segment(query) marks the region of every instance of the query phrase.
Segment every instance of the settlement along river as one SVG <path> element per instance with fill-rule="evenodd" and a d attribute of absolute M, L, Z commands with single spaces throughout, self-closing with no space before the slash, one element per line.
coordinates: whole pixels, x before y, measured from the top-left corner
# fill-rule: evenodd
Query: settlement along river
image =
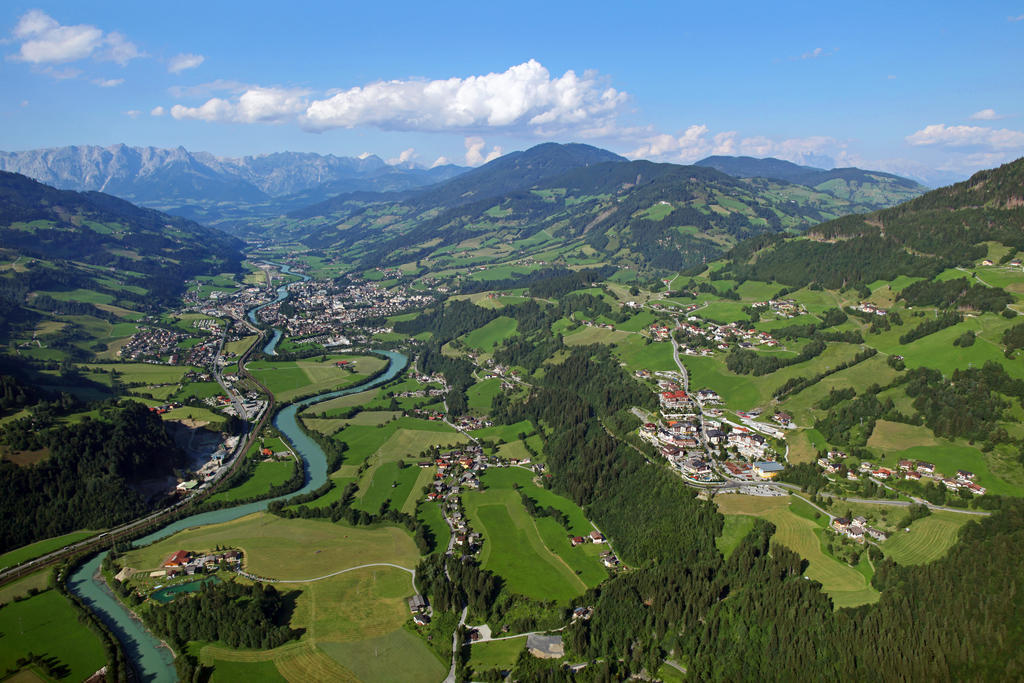
<path fill-rule="evenodd" d="M 343 390 L 325 393 L 288 405 L 277 412 L 272 422 L 301 458 L 305 472 L 305 485 L 298 491 L 275 498 L 194 515 L 178 520 L 134 542 L 135 547 L 145 546 L 185 529 L 226 522 L 266 509 L 271 501 L 286 499 L 315 490 L 327 482 L 327 466 L 325 452 L 298 426 L 297 415 L 300 410 L 314 403 L 367 390 L 393 379 L 408 363 L 407 357 L 397 352 L 377 352 L 388 357 L 389 364 L 385 373 L 373 379 Z M 154 636 L 116 599 L 99 574 L 99 569 L 105 556 L 105 552 L 97 555 L 78 568 L 71 576 L 68 583 L 69 589 L 78 596 L 112 628 L 120 640 L 128 657 L 143 681 L 154 683 L 177 681 L 172 652 Z M 275 335 L 265 349 L 271 354 L 282 332 L 275 330 Z M 287 297 L 286 287 L 278 289 L 278 301 Z M 249 315 L 254 318 L 255 308 Z"/>

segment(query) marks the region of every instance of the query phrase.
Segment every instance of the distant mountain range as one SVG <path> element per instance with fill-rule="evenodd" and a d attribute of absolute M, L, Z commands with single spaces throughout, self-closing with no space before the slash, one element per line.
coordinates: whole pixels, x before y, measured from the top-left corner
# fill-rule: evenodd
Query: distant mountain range
<path fill-rule="evenodd" d="M 738 175 L 744 167 L 752 177 L 737 177 L 706 165 L 687 166 L 627 160 L 606 150 L 586 145 L 549 143 L 504 156 L 449 180 L 425 188 L 397 193 L 351 193 L 300 209 L 280 217 L 248 225 L 248 235 L 302 240 L 312 248 L 345 253 L 346 260 L 358 259 L 365 264 L 405 264 L 483 243 L 494 253 L 530 255 L 538 244 L 563 255 L 579 262 L 602 262 L 642 269 L 679 269 L 719 256 L 733 244 L 757 234 L 799 231 L 848 214 L 867 212 L 918 196 L 926 188 L 906 179 L 858 169 L 825 170 L 800 167 L 777 160 L 716 159 Z M 765 176 L 786 171 L 816 186 Z"/>
<path fill-rule="evenodd" d="M 248 217 L 275 215 L 324 200 L 338 194 L 359 191 L 398 191 L 421 187 L 449 179 L 463 172 L 465 168 L 449 165 L 428 169 L 389 165 L 377 156 L 354 158 L 308 153 L 287 152 L 238 158 L 223 158 L 204 152 L 193 153 L 183 148 L 130 147 L 122 144 L 109 147 L 75 146 L 17 152 L 0 152 L 0 170 L 22 174 L 60 189 L 106 192 L 133 202 L 215 225 Z"/>

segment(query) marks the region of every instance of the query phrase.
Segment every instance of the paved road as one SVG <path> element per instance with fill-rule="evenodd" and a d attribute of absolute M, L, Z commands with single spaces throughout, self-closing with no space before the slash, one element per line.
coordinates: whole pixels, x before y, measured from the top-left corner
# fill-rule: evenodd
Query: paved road
<path fill-rule="evenodd" d="M 314 582 L 337 576 L 341 574 L 366 568 L 381 566 L 396 568 L 411 574 L 412 578 L 414 593 L 415 591 L 415 570 L 391 563 L 370 563 L 349 568 L 318 577 L 309 579 L 299 580 L 293 580 L 275 579 L 256 576 L 238 569 L 237 573 L 253 580 L 269 583 L 289 584 Z"/>
<path fill-rule="evenodd" d="M 879 499 L 843 498 L 847 502 L 907 507 L 918 504 L 924 504 L 932 510 L 945 511 L 978 516 L 990 516 L 991 512 L 985 511 L 971 510 L 959 508 L 933 505 L 925 501 L 921 502 Z M 837 498 L 839 497 L 821 491 L 820 495 Z"/>
<path fill-rule="evenodd" d="M 458 653 L 458 636 L 459 630 L 465 623 L 468 611 L 468 605 L 462 611 L 459 623 L 453 635 L 453 652 L 451 666 L 448 674 L 443 683 L 455 683 L 455 676 Z"/>
<path fill-rule="evenodd" d="M 219 343 L 213 366 L 213 374 L 215 379 L 230 399 L 235 408 L 237 416 L 246 421 L 248 418 L 238 393 L 234 391 L 226 385 L 222 375 L 220 362 L 230 322 L 226 321 L 225 328 Z"/>
<path fill-rule="evenodd" d="M 673 354 L 674 360 L 683 378 L 683 389 L 689 394 L 689 380 L 687 371 L 679 356 L 679 345 L 673 334 L 670 334 L 670 338 L 673 348 Z"/>

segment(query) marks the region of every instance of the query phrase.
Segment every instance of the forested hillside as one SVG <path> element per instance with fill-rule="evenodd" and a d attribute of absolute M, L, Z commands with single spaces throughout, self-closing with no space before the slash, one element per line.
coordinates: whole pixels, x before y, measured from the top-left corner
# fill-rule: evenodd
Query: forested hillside
<path fill-rule="evenodd" d="M 20 418 L 5 425 L 0 433 L 0 439 L 7 447 L 19 450 L 49 452 L 49 458 L 37 464 L 23 467 L 6 460 L 0 461 L 0 552 L 82 528 L 106 528 L 134 518 L 149 510 L 152 504 L 131 487 L 142 480 L 168 476 L 183 463 L 183 454 L 169 437 L 159 416 L 140 403 L 128 402 L 103 409 L 97 419 L 86 419 L 75 425 L 60 425 L 41 416 Z"/>
<path fill-rule="evenodd" d="M 826 222 L 811 229 L 807 239 L 758 238 L 732 251 L 729 272 L 739 278 L 774 279 L 793 286 L 814 282 L 830 287 L 865 284 L 880 279 L 891 279 L 900 275 L 931 277 L 952 266 L 967 266 L 987 255 L 986 241 L 1008 246 L 1007 260 L 1024 247 L 1024 158 L 995 169 L 980 172 L 967 181 L 933 191 L 899 206 L 864 215 L 853 215 Z"/>
<path fill-rule="evenodd" d="M 484 243 L 491 258 L 524 256 L 537 253 L 610 263 L 650 273 L 683 269 L 718 257 L 732 245 L 755 235 L 803 230 L 824 221 L 899 201 L 894 196 L 865 203 L 856 197 L 764 177 L 736 178 L 712 168 L 625 160 L 590 146 L 547 144 L 506 156 L 424 191 L 395 195 L 347 194 L 263 224 L 262 229 L 273 235 L 302 240 L 308 247 L 359 262 L 365 267 L 426 261 L 464 245 Z"/>
<path fill-rule="evenodd" d="M 759 177 L 785 181 L 810 187 L 822 192 L 866 206 L 871 210 L 880 209 L 906 201 L 927 192 L 928 188 L 912 180 L 892 174 L 850 167 L 827 170 L 771 158 L 761 159 L 745 157 L 712 156 L 697 162 L 695 165 L 714 168 L 733 176 L 743 178 Z"/>

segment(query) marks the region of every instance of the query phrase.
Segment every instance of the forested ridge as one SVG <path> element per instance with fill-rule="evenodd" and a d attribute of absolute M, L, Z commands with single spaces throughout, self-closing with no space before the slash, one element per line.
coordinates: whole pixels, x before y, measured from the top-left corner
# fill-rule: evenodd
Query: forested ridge
<path fill-rule="evenodd" d="M 94 281 L 100 273 L 77 264 L 103 267 L 118 280 L 126 278 L 150 291 L 142 303 L 171 302 L 183 289 L 184 282 L 198 274 L 215 274 L 240 268 L 242 243 L 235 238 L 185 219 L 136 206 L 126 201 L 98 192 L 81 193 L 56 189 L 18 174 L 0 171 L 0 244 L 22 255 L 58 264 L 68 262 L 62 269 L 72 271 L 78 280 Z M 2 279 L 18 283 L 25 275 L 20 272 Z"/>
<path fill-rule="evenodd" d="M 1021 188 L 1024 183 L 1024 158 L 997 168 L 980 172 L 967 181 L 933 191 L 900 205 L 868 214 L 848 215 L 816 226 L 808 231 L 809 238 L 785 239 L 780 236 L 758 236 L 734 248 L 729 255 L 730 263 L 722 274 L 741 279 L 775 280 L 794 287 L 817 283 L 830 289 L 894 279 L 901 275 L 930 279 L 948 267 L 969 266 L 987 254 L 986 240 L 1011 247 L 1010 255 L 1024 249 L 1024 207 L 1020 206 Z M 913 299 L 982 310 L 999 310 L 1006 302 L 998 287 L 987 293 L 975 286 L 930 284 L 911 289 L 908 302 Z"/>
<path fill-rule="evenodd" d="M 182 462 L 183 454 L 169 437 L 159 416 L 141 403 L 126 401 L 105 411 L 103 419 L 84 419 L 81 423 L 40 430 L 33 422 L 33 418 L 22 418 L 4 426 L 3 442 L 14 448 L 48 449 L 51 456 L 36 465 L 21 467 L 7 460 L 0 461 L 0 552 L 82 528 L 99 529 L 109 527 L 141 515 L 150 509 L 150 504 L 130 486 L 141 479 L 170 475 Z"/>
<path fill-rule="evenodd" d="M 881 183 L 892 185 L 894 178 L 850 169 L 835 169 L 836 181 L 847 188 L 835 193 L 827 182 L 818 190 L 779 179 L 732 177 L 713 168 L 628 160 L 591 148 L 585 157 L 573 158 L 568 152 L 582 146 L 547 144 L 502 158 L 416 194 L 341 197 L 292 215 L 306 220 L 304 243 L 309 247 L 356 255 L 363 269 L 427 259 L 439 248 L 484 235 L 527 241 L 543 231 L 566 244 L 586 244 L 610 262 L 627 265 L 648 273 L 683 269 L 717 258 L 730 243 L 764 233 L 776 234 L 790 228 L 805 229 L 838 216 L 890 205 L 901 198 L 916 194 L 918 186 L 893 188 L 884 198 L 859 194 L 856 187 Z M 664 213 L 653 209 L 668 206 Z"/>

